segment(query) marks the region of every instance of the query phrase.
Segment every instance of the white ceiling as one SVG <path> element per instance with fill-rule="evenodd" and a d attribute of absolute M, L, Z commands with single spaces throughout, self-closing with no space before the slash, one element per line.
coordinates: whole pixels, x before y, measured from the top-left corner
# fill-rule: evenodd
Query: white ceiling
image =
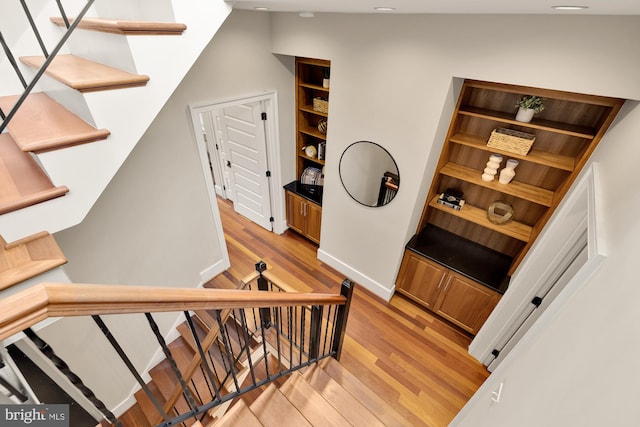
<path fill-rule="evenodd" d="M 640 0 L 226 0 L 236 9 L 242 9 L 253 10 L 257 7 L 266 7 L 273 12 L 327 12 L 350 13 L 403 14 L 508 14 L 603 15 L 640 15 Z M 588 9 L 577 11 L 562 11 L 551 9 L 556 5 L 575 5 L 588 6 Z M 392 7 L 396 10 L 381 12 L 374 10 L 375 7 Z"/>

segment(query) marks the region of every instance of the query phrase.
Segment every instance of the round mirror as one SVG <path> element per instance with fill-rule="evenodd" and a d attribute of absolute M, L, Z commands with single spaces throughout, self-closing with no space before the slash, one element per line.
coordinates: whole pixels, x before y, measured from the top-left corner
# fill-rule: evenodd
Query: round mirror
<path fill-rule="evenodd" d="M 344 150 L 339 163 L 339 172 L 342 183 L 348 194 L 360 204 L 371 207 L 383 206 L 390 202 L 395 196 L 399 187 L 399 172 L 395 161 L 388 151 L 378 144 L 367 141 L 359 141 L 350 145 Z"/>

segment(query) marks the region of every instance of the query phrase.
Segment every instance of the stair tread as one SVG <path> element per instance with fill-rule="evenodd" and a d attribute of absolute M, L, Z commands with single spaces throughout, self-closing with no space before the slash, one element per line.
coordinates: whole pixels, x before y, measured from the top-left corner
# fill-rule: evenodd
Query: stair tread
<path fill-rule="evenodd" d="M 140 86 L 145 86 L 150 77 L 144 75 L 131 73 L 77 56 L 69 54 L 59 54 L 53 60 L 45 72 L 49 76 L 81 92 L 86 92 L 115 89 Z M 24 64 L 36 69 L 40 68 L 47 59 L 43 56 L 24 56 L 19 59 Z"/>
<path fill-rule="evenodd" d="M 322 369 L 316 365 L 314 365 L 304 373 L 303 377 L 322 397 L 339 411 L 349 422 L 355 426 L 359 425 L 366 426 L 377 426 L 384 427 L 383 423 L 367 408 L 358 400 L 332 378 Z"/>
<path fill-rule="evenodd" d="M 55 186 L 31 155 L 22 151 L 9 134 L 3 132 L 0 136 L 0 214 L 6 213 L 61 196 L 70 190 L 64 186 Z"/>
<path fill-rule="evenodd" d="M 134 396 L 137 402 L 139 408 L 151 425 L 155 425 L 162 421 L 162 416 L 158 411 L 151 399 L 142 388 L 134 393 Z M 152 382 L 147 384 L 150 391 L 159 403 L 161 406 L 166 402 L 157 386 Z"/>
<path fill-rule="evenodd" d="M 235 426 L 252 427 L 259 427 L 263 425 L 257 417 L 246 404 L 243 400 L 238 400 L 220 420 L 213 424 L 214 427 L 231 427 Z"/>
<path fill-rule="evenodd" d="M 90 30 L 129 35 L 180 35 L 187 28 L 185 24 L 172 22 L 150 21 L 126 20 L 102 18 L 94 18 L 84 17 L 80 22 L 76 28 Z M 50 17 L 51 22 L 59 26 L 65 26 L 64 20 L 60 17 Z M 75 18 L 67 18 L 71 24 Z"/>
<path fill-rule="evenodd" d="M 24 239 L 16 244 L 6 245 L 5 241 L 0 236 L 0 290 L 2 290 L 64 264 L 68 261 L 57 244 L 53 236 L 46 232 L 44 233 L 38 233 L 36 238 L 32 239 Z"/>
<path fill-rule="evenodd" d="M 362 382 L 352 373 L 333 358 L 326 358 L 319 362 L 319 366 L 340 385 L 354 396 L 380 420 L 386 425 L 403 426 L 412 426 L 412 424 L 399 413 L 387 402 Z"/>
<path fill-rule="evenodd" d="M 291 402 L 271 383 L 254 403 L 249 406 L 251 410 L 265 427 L 281 427 L 283 424 L 283 420 L 287 420 L 288 425 L 294 425 L 298 427 L 311 426 L 309 422 Z"/>
<path fill-rule="evenodd" d="M 7 126 L 9 133 L 22 151 L 29 151 L 38 153 L 106 139 L 110 133 L 108 130 L 95 128 L 42 92 L 30 94 Z M 0 98 L 0 108 L 6 112 L 10 111 L 20 96 L 5 96 Z"/>
<path fill-rule="evenodd" d="M 295 371 L 280 389 L 285 396 L 303 415 L 313 425 L 319 426 L 326 425 L 349 425 L 347 419 L 307 382 L 301 374 Z"/>

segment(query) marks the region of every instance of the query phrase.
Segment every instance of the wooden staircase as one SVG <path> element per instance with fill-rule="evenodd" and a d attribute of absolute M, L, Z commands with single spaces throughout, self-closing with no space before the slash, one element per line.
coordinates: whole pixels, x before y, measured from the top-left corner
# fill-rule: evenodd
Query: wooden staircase
<path fill-rule="evenodd" d="M 108 139 L 109 130 L 97 128 L 43 92 L 36 92 L 28 95 L 7 126 L 7 132 L 0 134 L 0 215 L 16 211 L 63 196 L 73 190 L 64 185 L 55 185 L 36 158 L 38 154 Z M 50 233 L 42 232 L 9 244 L 0 237 L 0 291 L 68 262 Z M 146 85 L 150 77 L 128 72 L 73 55 L 57 55 L 44 74 L 81 93 L 137 87 Z M 185 24 L 168 22 L 153 22 L 90 18 L 85 18 L 78 25 L 84 29 L 126 35 L 180 35 L 186 28 Z M 7 115 L 19 99 L 20 95 L 0 96 L 0 107 Z M 22 56 L 20 62 L 37 70 L 44 64 L 46 58 L 42 56 Z M 64 25 L 62 18 L 55 17 L 50 20 L 58 25 Z"/>
<path fill-rule="evenodd" d="M 377 394 L 333 358 L 327 358 L 301 371 L 297 371 L 209 411 L 200 422 L 189 421 L 185 425 L 200 427 L 253 426 L 361 426 L 365 427 L 388 426 L 412 426 L 411 422 L 407 420 Z M 161 422 L 161 418 L 151 400 L 142 389 L 135 393 L 136 403 L 118 419 L 126 427 L 150 427 Z M 151 381 L 147 385 L 161 405 L 165 404 L 178 382 L 166 358 L 150 370 Z M 184 323 L 177 328 L 181 336 L 168 345 L 181 373 L 187 372 L 190 361 L 195 357 L 197 350 L 189 328 Z M 207 399 L 214 399 L 207 391 L 206 382 L 202 372 L 196 371 L 193 377 L 184 375 L 191 380 L 191 386 L 199 404 L 207 403 Z M 213 319 L 209 312 L 196 312 L 194 318 L 198 333 L 203 338 Z M 176 408 L 182 413 L 188 410 L 188 404 L 182 395 L 176 404 Z M 236 372 L 240 381 L 246 376 L 243 363 L 237 363 Z M 224 370 L 223 361 L 214 358 L 213 362 L 219 372 Z M 259 353 L 262 348 L 257 341 L 252 348 L 253 353 Z M 279 362 L 270 355 L 270 365 L 275 365 Z M 225 384 L 217 384 L 224 390 Z"/>

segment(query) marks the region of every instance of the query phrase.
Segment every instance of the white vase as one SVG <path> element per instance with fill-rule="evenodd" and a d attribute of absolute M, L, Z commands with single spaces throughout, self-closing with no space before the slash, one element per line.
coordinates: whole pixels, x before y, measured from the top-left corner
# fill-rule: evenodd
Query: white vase
<path fill-rule="evenodd" d="M 330 79 L 328 78 L 324 78 L 322 84 L 323 88 L 324 88 L 328 89 L 330 86 Z"/>
<path fill-rule="evenodd" d="M 509 159 L 506 163 L 505 168 L 501 170 L 499 178 L 499 184 L 508 184 L 514 178 L 515 174 L 515 169 L 519 163 L 516 159 Z"/>
<path fill-rule="evenodd" d="M 483 172 L 481 179 L 486 182 L 490 182 L 493 181 L 502 160 L 502 156 L 498 154 L 492 154 L 489 159 Z"/>
<path fill-rule="evenodd" d="M 527 123 L 531 121 L 535 113 L 535 109 L 531 109 L 519 108 L 516 115 L 515 120 L 522 122 L 526 122 Z"/>

